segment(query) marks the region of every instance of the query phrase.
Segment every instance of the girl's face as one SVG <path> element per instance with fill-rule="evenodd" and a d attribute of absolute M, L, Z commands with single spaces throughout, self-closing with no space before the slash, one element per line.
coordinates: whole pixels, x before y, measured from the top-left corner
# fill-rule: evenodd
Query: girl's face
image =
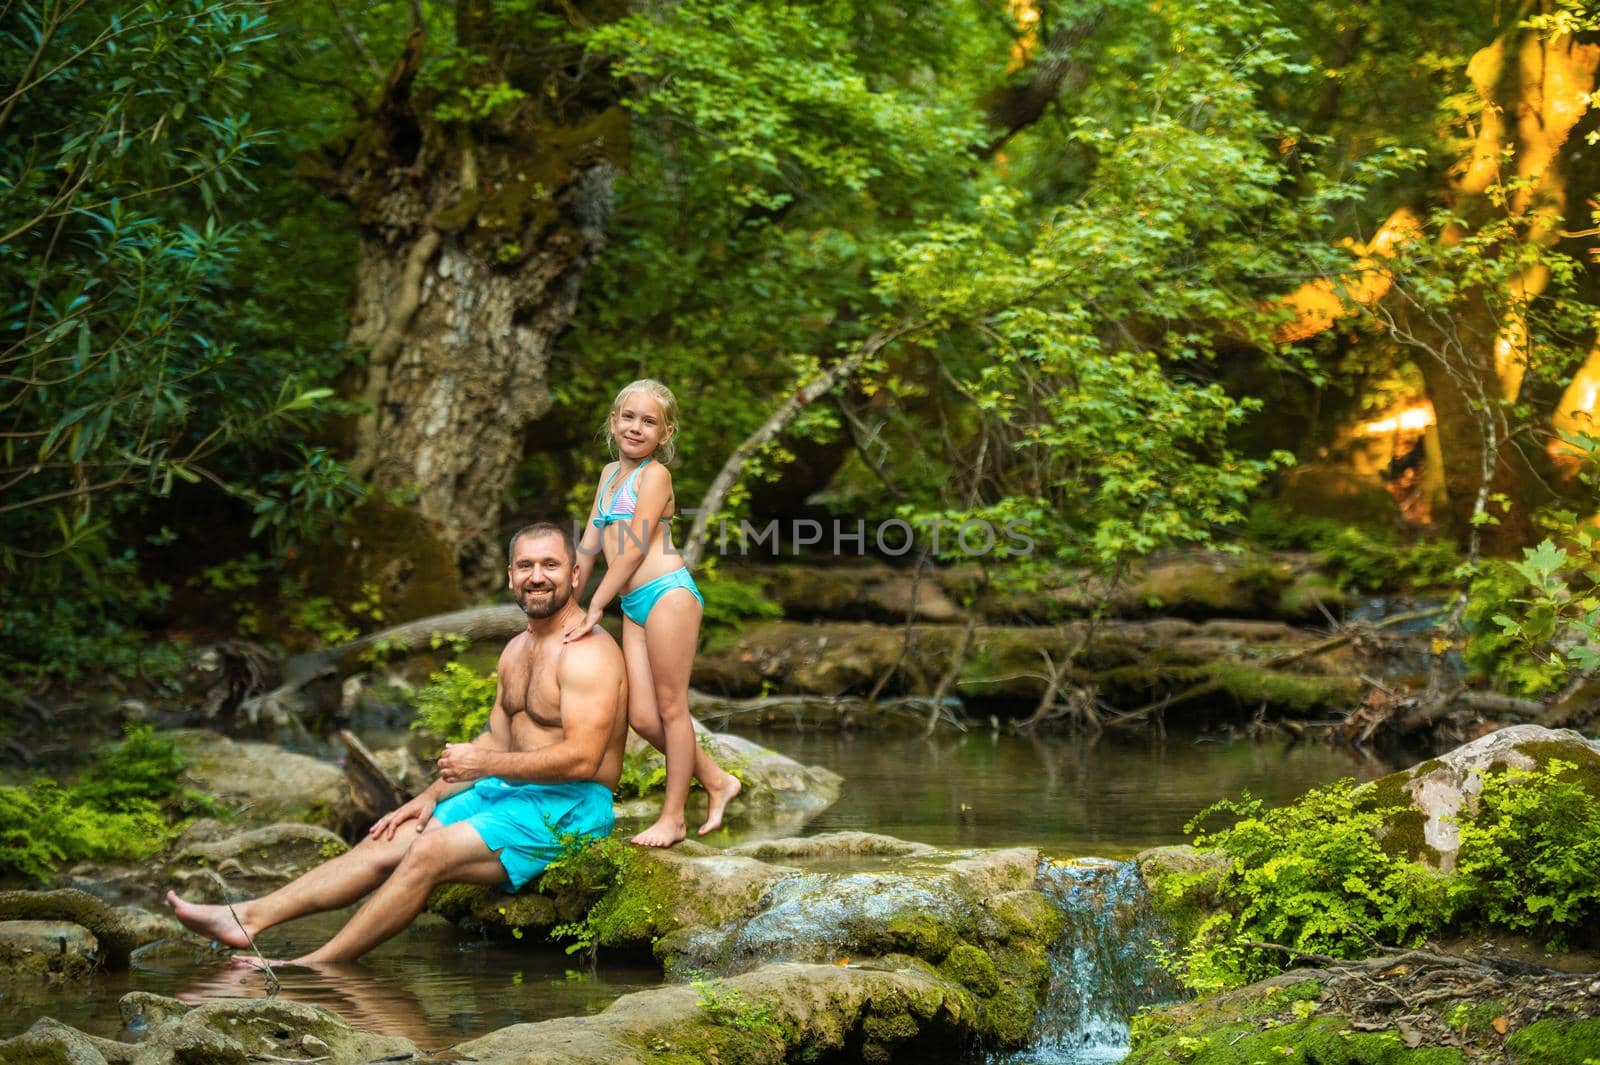
<path fill-rule="evenodd" d="M 653 398 L 643 393 L 632 392 L 626 395 L 611 415 L 611 430 L 620 453 L 625 457 L 636 461 L 652 455 L 672 434 L 673 430 L 666 426 L 660 404 Z"/>

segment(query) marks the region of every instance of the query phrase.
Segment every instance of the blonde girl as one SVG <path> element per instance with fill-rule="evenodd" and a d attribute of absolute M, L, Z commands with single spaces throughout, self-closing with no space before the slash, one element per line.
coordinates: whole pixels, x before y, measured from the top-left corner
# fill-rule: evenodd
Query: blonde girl
<path fill-rule="evenodd" d="M 701 836 L 719 827 L 728 802 L 740 792 L 740 783 L 714 763 L 696 741 L 686 695 L 705 601 L 670 539 L 668 522 L 675 512 L 672 479 L 666 464 L 674 457 L 679 412 L 673 393 L 657 380 L 645 379 L 628 384 L 617 395 L 606 425 L 615 460 L 604 468 L 580 545 L 579 563 L 586 571 L 602 549 L 606 559 L 606 574 L 591 599 L 585 618 L 565 635 L 568 641 L 590 632 L 600 621 L 605 607 L 619 597 L 624 619 L 622 640 L 629 685 L 629 722 L 633 729 L 667 756 L 664 807 L 654 824 L 632 838 L 636 844 L 666 848 L 686 837 L 685 807 L 691 776 L 698 777 L 709 796 L 708 817 L 698 830 Z"/>

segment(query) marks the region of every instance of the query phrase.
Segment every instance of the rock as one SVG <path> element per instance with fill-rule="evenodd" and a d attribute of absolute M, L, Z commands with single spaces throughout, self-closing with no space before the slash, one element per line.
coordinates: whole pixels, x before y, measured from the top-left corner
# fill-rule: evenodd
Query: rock
<path fill-rule="evenodd" d="M 1231 864 L 1227 856 L 1186 845 L 1172 845 L 1149 849 L 1138 854 L 1135 859 L 1153 905 L 1171 927 L 1178 943 L 1189 941 L 1206 915 L 1216 908 L 1222 882 Z"/>
<path fill-rule="evenodd" d="M 904 622 L 909 611 L 919 621 L 947 623 L 963 620 L 961 608 L 947 595 L 935 573 L 929 571 L 918 581 L 912 569 L 901 569 L 878 563 L 815 565 L 796 563 L 772 565 L 729 565 L 718 571 L 736 579 L 759 584 L 767 597 L 778 603 L 789 617 Z"/>
<path fill-rule="evenodd" d="M 234 1063 L 239 1065 L 266 1060 L 304 1060 L 308 1046 L 326 1048 L 317 1056 L 332 1065 L 355 1065 L 381 1059 L 408 1060 L 417 1055 L 417 1046 L 402 1037 L 381 1035 L 359 1030 L 334 1013 L 317 1006 L 276 998 L 272 999 L 225 999 L 208 1002 L 157 1020 L 151 1019 L 140 1046 L 173 1055 L 165 1060 L 181 1063 Z"/>
<path fill-rule="evenodd" d="M 0 891 L 0 920 L 41 921 L 64 921 L 80 926 L 92 934 L 103 954 L 103 961 L 111 968 L 125 967 L 132 950 L 143 944 L 148 925 L 142 922 L 131 922 L 120 913 L 96 897 L 80 890 L 68 888 L 42 892 L 18 891 Z"/>
<path fill-rule="evenodd" d="M 1168 552 L 1132 565 L 1124 580 L 1115 585 L 1088 571 L 1060 570 L 1042 576 L 1037 590 L 998 589 L 988 584 L 976 566 L 928 567 L 918 580 L 915 568 L 872 563 L 820 564 L 729 564 L 721 571 L 733 578 L 758 584 L 767 597 L 781 606 L 784 617 L 794 622 L 837 621 L 903 625 L 908 621 L 954 626 L 964 622 L 969 604 L 991 623 L 1057 621 L 1103 609 L 1111 618 L 1144 617 L 1158 612 L 1197 619 L 1223 616 L 1321 618 L 1307 592 L 1314 589 L 1336 603 L 1341 597 L 1330 578 L 1315 572 L 1315 557 L 1301 552 L 1228 553 L 1217 551 Z M 1304 582 L 1303 589 L 1285 601 L 1288 589 Z"/>
<path fill-rule="evenodd" d="M 1511 767 L 1533 771 L 1555 758 L 1576 765 L 1578 778 L 1592 794 L 1600 795 L 1600 745 L 1571 730 L 1554 730 L 1535 725 L 1515 725 L 1496 731 L 1414 767 L 1370 782 L 1357 793 L 1382 806 L 1402 805 L 1410 808 L 1389 821 L 1385 845 L 1399 847 L 1445 872 L 1453 871 L 1459 846 L 1458 819 L 1474 813 L 1484 773 Z"/>
<path fill-rule="evenodd" d="M 125 1028 L 134 1033 L 141 1035 L 151 1029 L 171 1019 L 180 1017 L 193 1008 L 178 999 L 140 991 L 124 994 L 119 1001 L 119 1010 Z"/>
<path fill-rule="evenodd" d="M 708 731 L 696 722 L 697 733 L 719 765 L 739 778 L 744 789 L 728 808 L 728 815 L 743 822 L 754 821 L 767 828 L 789 825 L 799 828 L 807 819 L 836 802 L 844 779 L 825 767 L 803 765 L 779 753 L 742 737 Z M 659 794 L 617 804 L 615 811 L 617 818 L 654 818 L 661 807 Z M 641 757 L 646 771 L 665 766 L 664 756 L 635 735 L 630 736 L 629 752 Z M 688 811 L 691 821 L 704 814 L 704 792 L 693 790 Z"/>
<path fill-rule="evenodd" d="M 114 914 L 141 948 L 160 940 L 185 935 L 183 927 L 171 914 L 152 912 L 135 905 L 115 907 Z"/>
<path fill-rule="evenodd" d="M 266 743 L 233 740 L 205 730 L 183 730 L 172 733 L 190 764 L 183 774 L 189 785 L 206 792 L 228 805 L 239 820 L 258 825 L 280 822 L 298 822 L 329 827 L 339 826 L 344 816 L 341 809 L 346 800 L 345 774 L 337 765 Z"/>
<path fill-rule="evenodd" d="M 208 871 L 217 873 L 234 890 L 245 890 L 253 894 L 284 884 L 317 865 L 349 849 L 341 838 L 327 829 L 312 825 L 287 823 L 276 824 L 216 840 L 179 845 L 170 864 L 168 878 L 182 882 L 185 893 L 192 893 L 198 901 L 222 901 L 224 891 Z"/>
<path fill-rule="evenodd" d="M 13 979 L 23 977 L 38 978 L 49 972 L 69 977 L 85 976 L 97 968 L 101 948 L 94 935 L 80 925 L 63 921 L 37 920 L 0 920 L 0 977 Z"/>
<path fill-rule="evenodd" d="M 917 857 L 937 854 L 939 849 L 927 844 L 910 842 L 888 836 L 861 832 L 834 832 L 814 836 L 755 841 L 728 848 L 726 853 L 745 856 L 767 862 L 794 859 L 812 859 L 878 857 Z"/>
<path fill-rule="evenodd" d="M 0 1042 L 0 1065 L 112 1065 L 92 1037 L 45 1016 L 38 1020 L 25 1032 L 11 1039 Z M 124 1061 L 129 1059 L 122 1057 L 113 1060 Z"/>
<path fill-rule="evenodd" d="M 970 991 L 910 960 L 905 964 L 879 967 L 779 964 L 725 980 L 704 982 L 695 988 L 671 987 L 625 995 L 598 1015 L 513 1026 L 454 1047 L 455 1053 L 484 1065 L 608 1065 L 615 1062 L 740 1062 L 767 1065 L 796 1060 L 915 1061 L 948 1057 L 950 1049 L 991 1035 Z"/>

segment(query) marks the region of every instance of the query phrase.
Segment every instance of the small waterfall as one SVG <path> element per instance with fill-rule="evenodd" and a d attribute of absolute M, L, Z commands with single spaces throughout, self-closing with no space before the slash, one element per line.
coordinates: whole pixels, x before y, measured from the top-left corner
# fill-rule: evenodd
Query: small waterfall
<path fill-rule="evenodd" d="M 1085 1065 L 1120 1061 L 1128 1053 L 1129 1019 L 1140 1007 L 1183 997 L 1176 983 L 1157 965 L 1154 941 L 1166 939 L 1162 923 L 1151 909 L 1135 863 L 1086 858 L 1062 864 L 1042 863 L 1038 886 L 1060 906 L 1067 919 L 1066 929 L 1051 951 L 1052 979 L 1046 1001 L 1035 1020 L 1031 1045 L 1002 1059 L 1010 1065 Z"/>

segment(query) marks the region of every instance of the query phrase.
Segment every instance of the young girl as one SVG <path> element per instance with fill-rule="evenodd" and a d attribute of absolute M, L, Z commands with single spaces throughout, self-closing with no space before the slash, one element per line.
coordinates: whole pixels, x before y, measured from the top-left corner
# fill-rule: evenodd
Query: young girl
<path fill-rule="evenodd" d="M 728 802 L 741 791 L 738 780 L 718 767 L 697 744 L 686 695 L 705 601 L 671 542 L 667 522 L 675 512 L 671 474 L 665 466 L 674 456 L 678 413 L 674 395 L 659 381 L 647 379 L 630 383 L 617 394 L 608 422 L 611 448 L 619 459 L 605 467 L 579 550 L 579 562 L 586 574 L 597 551 L 604 550 L 607 572 L 592 598 L 585 619 L 565 636 L 570 642 L 598 625 L 605 607 L 619 595 L 624 616 L 622 640 L 629 685 L 629 724 L 665 755 L 667 772 L 663 808 L 657 821 L 631 840 L 637 844 L 667 848 L 685 837 L 685 804 L 692 775 L 699 778 L 709 797 L 708 817 L 698 830 L 701 836 L 718 828 Z"/>

